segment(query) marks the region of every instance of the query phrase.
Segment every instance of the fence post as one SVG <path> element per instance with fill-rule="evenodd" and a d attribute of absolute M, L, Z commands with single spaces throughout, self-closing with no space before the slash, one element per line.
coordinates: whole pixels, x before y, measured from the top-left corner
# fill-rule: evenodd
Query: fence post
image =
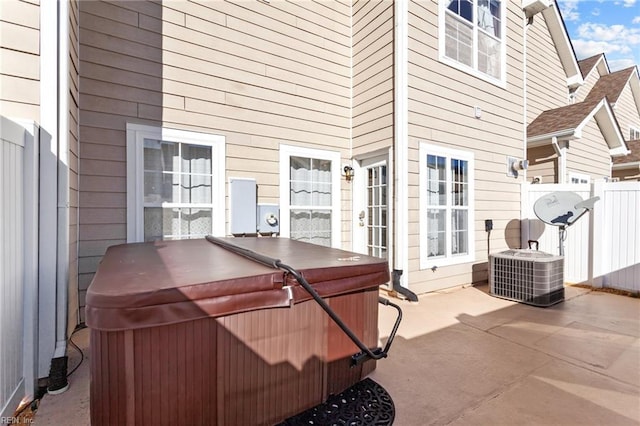
<path fill-rule="evenodd" d="M 524 181 L 521 185 L 521 216 L 520 220 L 521 242 L 521 248 L 523 249 L 528 247 L 528 242 L 530 233 L 529 226 L 529 193 L 530 183 Z"/>
<path fill-rule="evenodd" d="M 604 269 L 605 255 L 607 252 L 604 236 L 605 217 L 606 203 L 604 191 L 604 181 L 597 181 L 592 184 L 591 191 L 591 197 L 600 196 L 600 201 L 596 203 L 594 208 L 589 214 L 589 242 L 588 265 L 589 274 L 588 279 L 592 286 L 600 288 L 604 285 Z"/>

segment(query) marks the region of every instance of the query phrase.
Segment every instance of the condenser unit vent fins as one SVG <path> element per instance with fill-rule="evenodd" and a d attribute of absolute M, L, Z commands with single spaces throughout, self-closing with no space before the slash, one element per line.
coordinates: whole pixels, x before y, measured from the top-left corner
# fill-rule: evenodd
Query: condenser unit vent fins
<path fill-rule="evenodd" d="M 490 293 L 494 296 L 537 306 L 550 306 L 564 300 L 564 258 L 535 250 L 508 250 L 503 252 L 490 255 L 490 271 L 489 275 Z"/>

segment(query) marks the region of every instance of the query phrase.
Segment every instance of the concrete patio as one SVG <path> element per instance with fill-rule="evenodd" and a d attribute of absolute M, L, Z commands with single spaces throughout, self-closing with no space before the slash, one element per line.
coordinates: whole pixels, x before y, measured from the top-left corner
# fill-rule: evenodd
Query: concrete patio
<path fill-rule="evenodd" d="M 441 425 L 640 425 L 640 299 L 567 286 L 565 302 L 549 308 L 539 308 L 491 297 L 485 286 L 462 288 L 422 296 L 419 303 L 399 301 L 404 313 L 404 319 L 388 358 L 379 362 L 372 377 L 389 391 L 396 406 L 396 426 Z M 89 425 L 89 396 L 88 329 L 76 333 L 72 339 L 85 351 L 85 361 L 70 378 L 70 390 L 60 395 L 44 397 L 34 418 L 36 425 Z M 380 324 L 381 338 L 387 337 L 393 321 L 394 310 L 380 306 Z M 77 364 L 80 356 L 70 347 L 70 368 Z"/>

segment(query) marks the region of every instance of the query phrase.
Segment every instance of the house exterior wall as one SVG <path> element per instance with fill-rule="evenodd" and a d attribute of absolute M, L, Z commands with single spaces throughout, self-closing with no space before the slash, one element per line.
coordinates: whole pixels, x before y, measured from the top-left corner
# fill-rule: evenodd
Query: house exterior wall
<path fill-rule="evenodd" d="M 528 149 L 529 167 L 527 174 L 529 183 L 537 176 L 541 177 L 541 183 L 557 183 L 557 159 L 558 157 L 551 144 Z"/>
<path fill-rule="evenodd" d="M 569 173 L 574 172 L 589 175 L 592 181 L 598 179 L 605 177 L 611 177 L 611 158 L 608 146 L 594 118 L 588 122 L 588 123 L 583 129 L 581 139 L 570 142 L 570 146 L 567 152 L 566 169 L 567 167 L 567 182 L 569 182 Z"/>
<path fill-rule="evenodd" d="M 534 17 L 533 23 L 527 31 L 527 124 L 531 123 L 534 119 L 544 111 L 568 105 L 568 97 L 567 78 L 552 38 L 542 15 Z"/>
<path fill-rule="evenodd" d="M 393 111 L 394 19 L 394 8 L 392 0 L 378 0 L 367 2 L 357 2 L 353 6 L 353 157 L 393 146 Z"/>
<path fill-rule="evenodd" d="M 619 124 L 623 136 L 625 140 L 629 140 L 630 136 L 630 127 L 634 127 L 636 129 L 640 129 L 640 105 L 636 105 L 630 85 L 627 84 L 618 99 L 613 109 L 616 118 Z"/>
<path fill-rule="evenodd" d="M 523 158 L 523 147 L 522 10 L 515 1 L 507 4 L 506 88 L 502 88 L 444 64 L 438 60 L 438 2 L 412 1 L 409 5 L 409 174 L 409 276 L 411 290 L 419 293 L 462 284 L 487 280 L 487 234 L 484 228 L 484 219 L 493 219 L 494 228 L 491 237 L 491 250 L 496 251 L 520 244 L 519 222 L 520 212 L 520 178 L 514 179 L 506 176 L 506 156 Z M 475 155 L 475 261 L 431 270 L 420 268 L 420 187 L 419 183 L 420 169 L 419 147 L 421 142 L 467 151 Z M 474 118 L 474 105 L 482 109 L 481 119 Z"/>
<path fill-rule="evenodd" d="M 274 0 L 268 2 L 167 2 L 163 4 L 148 2 L 80 2 L 80 179 L 79 282 L 82 292 L 86 289 L 106 248 L 126 241 L 126 124 L 130 122 L 223 135 L 226 139 L 226 177 L 251 177 L 257 180 L 259 203 L 279 203 L 279 144 L 284 144 L 338 151 L 344 161 L 349 161 L 351 89 L 351 4 L 336 2 L 289 2 Z M 351 205 L 347 183 L 342 178 L 342 242 L 350 239 Z"/>
<path fill-rule="evenodd" d="M 2 1 L 0 5 L 0 114 L 10 117 L 40 121 L 40 9 L 38 1 L 13 1 Z"/>

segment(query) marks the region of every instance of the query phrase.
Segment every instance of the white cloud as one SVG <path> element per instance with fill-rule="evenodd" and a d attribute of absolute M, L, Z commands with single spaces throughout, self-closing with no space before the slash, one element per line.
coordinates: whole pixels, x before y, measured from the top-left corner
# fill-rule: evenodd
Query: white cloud
<path fill-rule="evenodd" d="M 565 21 L 577 21 L 581 18 L 578 10 L 578 6 L 579 0 L 564 0 L 559 2 L 561 14 Z"/>
<path fill-rule="evenodd" d="M 632 21 L 633 24 L 640 24 L 640 16 L 637 16 L 633 18 Z"/>
<path fill-rule="evenodd" d="M 631 58 L 625 58 L 621 59 L 613 59 L 611 60 L 607 59 L 607 62 L 612 72 L 613 72 L 634 66 L 635 65 L 636 65 L 633 59 Z"/>
<path fill-rule="evenodd" d="M 623 25 L 608 25 L 588 22 L 580 25 L 577 30 L 578 37 L 572 41 L 577 57 L 581 59 L 602 53 L 607 55 L 608 62 L 612 70 L 621 69 L 632 65 L 638 60 L 634 56 L 639 51 L 640 43 L 640 28 L 630 28 Z"/>
<path fill-rule="evenodd" d="M 591 15 L 595 16 L 599 16 L 600 14 L 600 9 L 596 8 L 594 8 L 591 13 Z"/>
<path fill-rule="evenodd" d="M 593 41 L 604 41 L 611 42 L 613 46 L 617 44 L 626 45 L 629 49 L 629 45 L 640 45 L 640 28 L 629 28 L 619 24 L 609 25 L 587 22 L 579 26 L 577 30 L 578 36 L 582 39 Z"/>
<path fill-rule="evenodd" d="M 633 7 L 635 5 L 636 1 L 637 0 L 623 0 L 623 3 L 624 7 Z"/>

